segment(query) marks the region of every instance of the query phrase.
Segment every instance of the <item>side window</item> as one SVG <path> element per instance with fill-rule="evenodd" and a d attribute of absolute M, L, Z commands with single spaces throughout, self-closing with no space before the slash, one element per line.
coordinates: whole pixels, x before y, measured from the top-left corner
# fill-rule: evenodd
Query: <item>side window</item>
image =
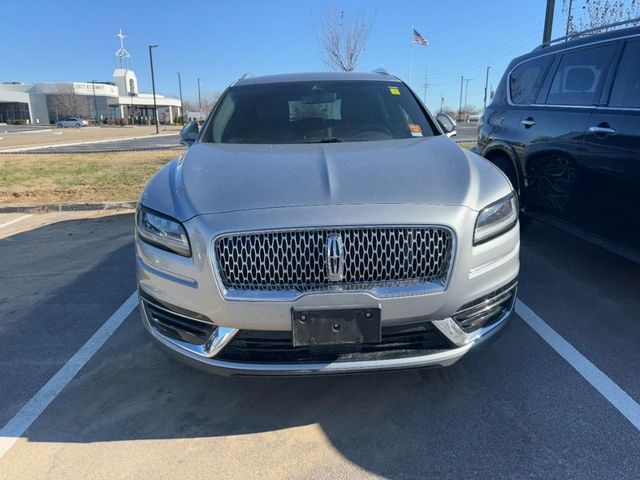
<path fill-rule="evenodd" d="M 535 99 L 538 91 L 543 82 L 545 73 L 551 59 L 551 55 L 546 55 L 523 63 L 512 71 L 509 78 L 510 94 L 512 103 L 517 104 L 531 104 Z"/>
<path fill-rule="evenodd" d="M 640 41 L 634 41 L 627 44 L 622 57 L 612 89 L 610 98 L 609 105 L 615 107 L 640 108 Z"/>
<path fill-rule="evenodd" d="M 546 103 L 552 105 L 579 105 L 586 106 L 593 105 L 597 100 L 602 85 L 606 77 L 609 64 L 614 52 L 614 45 L 609 45 L 572 51 L 563 55 L 552 82 L 547 98 Z"/>

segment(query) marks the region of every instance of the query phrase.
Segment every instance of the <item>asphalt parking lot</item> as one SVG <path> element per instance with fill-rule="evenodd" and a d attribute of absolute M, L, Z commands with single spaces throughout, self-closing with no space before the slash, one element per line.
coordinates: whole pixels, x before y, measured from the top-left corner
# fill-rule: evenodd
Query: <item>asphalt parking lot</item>
<path fill-rule="evenodd" d="M 461 124 L 463 123 L 457 125 L 456 129 L 457 133 L 453 138 L 456 142 L 461 143 L 471 143 L 475 144 L 477 140 L 478 136 L 477 131 L 477 124 L 474 123 L 470 124 Z"/>
<path fill-rule="evenodd" d="M 135 287 L 131 213 L 91 218 L 50 216 L 54 224 L 17 214 L 0 220 L 0 450 L 0 477 L 9 479 L 48 478 L 378 478 L 640 478 L 640 394 L 638 345 L 640 336 L 640 266 L 537 221 L 523 234 L 518 312 L 502 336 L 489 346 L 444 369 L 323 378 L 224 378 L 193 370 L 165 356 L 149 339 L 131 300 Z M 540 320 L 562 339 L 543 329 L 541 337 L 530 325 Z"/>

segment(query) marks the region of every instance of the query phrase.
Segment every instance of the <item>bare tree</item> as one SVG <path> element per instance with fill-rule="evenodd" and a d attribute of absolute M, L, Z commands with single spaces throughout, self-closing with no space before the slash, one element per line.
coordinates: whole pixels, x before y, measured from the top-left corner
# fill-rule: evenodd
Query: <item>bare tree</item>
<path fill-rule="evenodd" d="M 567 19 L 567 26 L 568 33 L 577 32 L 593 28 L 597 28 L 619 22 L 640 17 L 640 0 L 584 0 L 580 6 L 576 0 L 563 0 L 563 13 Z M 571 4 L 571 12 L 569 12 L 569 4 Z"/>
<path fill-rule="evenodd" d="M 344 11 L 339 9 L 336 3 L 331 3 L 325 10 L 321 19 L 315 26 L 316 36 L 321 49 L 323 60 L 327 66 L 333 70 L 342 71 L 354 71 L 361 53 L 365 50 L 373 24 L 371 17 L 364 10 L 360 10 L 351 18 L 346 15 Z"/>
<path fill-rule="evenodd" d="M 222 93 L 220 92 L 211 92 L 202 96 L 202 112 L 206 115 L 213 109 Z"/>
<path fill-rule="evenodd" d="M 212 110 L 222 93 L 215 91 L 210 93 L 202 93 L 201 97 L 202 109 L 203 114 L 206 115 Z M 185 112 L 195 112 L 199 111 L 200 105 L 197 97 L 194 99 L 188 99 L 183 101 L 183 105 Z"/>
<path fill-rule="evenodd" d="M 87 117 L 89 114 L 88 102 L 86 96 L 80 95 L 76 95 L 72 86 L 65 85 L 59 88 L 56 94 L 47 95 L 47 100 L 50 118 L 55 118 L 56 121 L 69 117 Z"/>
<path fill-rule="evenodd" d="M 444 113 L 455 119 L 456 117 L 457 119 L 458 114 L 457 110 L 445 104 L 439 112 Z"/>
<path fill-rule="evenodd" d="M 464 121 L 468 122 L 470 117 L 477 115 L 481 112 L 481 109 L 475 106 L 471 105 L 464 105 L 462 108 L 461 113 L 461 117 Z"/>

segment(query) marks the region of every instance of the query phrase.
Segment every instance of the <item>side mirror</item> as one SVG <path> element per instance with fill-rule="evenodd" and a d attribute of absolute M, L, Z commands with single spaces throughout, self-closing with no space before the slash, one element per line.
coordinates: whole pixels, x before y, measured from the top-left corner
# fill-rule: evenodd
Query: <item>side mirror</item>
<path fill-rule="evenodd" d="M 187 124 L 180 132 L 180 143 L 189 147 L 194 143 L 198 136 L 199 130 L 198 122 L 194 120 Z"/>
<path fill-rule="evenodd" d="M 448 136 L 453 136 L 456 132 L 456 124 L 454 120 L 448 115 L 443 113 L 440 113 L 436 116 L 436 120 L 444 133 Z"/>

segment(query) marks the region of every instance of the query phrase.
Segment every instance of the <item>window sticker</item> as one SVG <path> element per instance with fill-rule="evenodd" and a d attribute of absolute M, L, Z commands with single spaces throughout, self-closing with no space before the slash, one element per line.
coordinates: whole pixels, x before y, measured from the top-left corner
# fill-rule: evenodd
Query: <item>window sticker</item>
<path fill-rule="evenodd" d="M 400 95 L 400 91 L 398 87 L 394 87 L 390 86 L 388 88 L 391 94 L 394 95 Z"/>
<path fill-rule="evenodd" d="M 412 136 L 415 137 L 421 137 L 423 136 L 421 127 L 420 125 L 411 123 L 412 124 L 408 124 L 409 131 L 410 131 Z"/>

